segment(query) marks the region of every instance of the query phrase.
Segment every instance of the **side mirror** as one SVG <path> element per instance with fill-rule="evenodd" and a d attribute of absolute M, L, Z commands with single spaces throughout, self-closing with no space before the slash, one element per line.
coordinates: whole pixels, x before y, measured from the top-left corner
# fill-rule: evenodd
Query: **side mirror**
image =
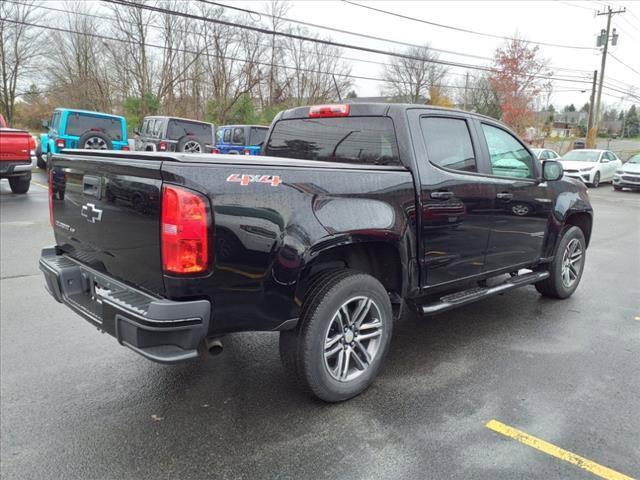
<path fill-rule="evenodd" d="M 43 129 L 48 129 L 49 127 L 49 121 L 47 120 L 43 120 L 41 124 L 41 125 Z"/>
<path fill-rule="evenodd" d="M 610 160 L 606 158 L 602 158 L 601 161 L 601 163 L 609 163 Z"/>
<path fill-rule="evenodd" d="M 543 179 L 546 181 L 555 181 L 561 179 L 563 175 L 563 167 L 561 163 L 557 161 L 553 160 L 547 160 L 543 162 Z"/>
<path fill-rule="evenodd" d="M 134 131 L 135 134 L 139 136 L 141 135 L 139 126 L 136 126 L 133 131 Z"/>

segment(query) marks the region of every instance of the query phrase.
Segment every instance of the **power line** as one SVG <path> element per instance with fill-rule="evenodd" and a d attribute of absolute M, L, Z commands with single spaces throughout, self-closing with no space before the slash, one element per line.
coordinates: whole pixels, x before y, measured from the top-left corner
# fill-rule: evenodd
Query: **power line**
<path fill-rule="evenodd" d="M 636 70 L 630 66 L 619 59 L 610 52 L 608 52 L 608 55 L 618 62 L 632 71 L 637 74 L 640 75 L 640 72 Z"/>
<path fill-rule="evenodd" d="M 284 21 L 301 25 L 363 38 L 371 40 L 381 41 L 409 47 L 423 48 L 424 45 L 409 43 L 382 37 L 375 36 L 326 26 L 283 17 L 277 17 L 267 13 L 229 5 L 207 0 L 198 0 L 199 2 L 246 13 L 253 15 L 264 16 L 272 18 L 277 18 Z M 444 53 L 490 61 L 492 59 L 487 57 L 431 47 L 429 49 L 437 52 Z"/>
<path fill-rule="evenodd" d="M 272 30 L 265 28 L 241 24 L 219 19 L 208 18 L 188 13 L 174 11 L 169 9 L 143 4 L 136 3 L 125 0 L 102 0 L 103 2 L 148 10 L 166 14 L 172 14 L 184 17 L 227 26 L 231 27 L 244 29 L 268 35 L 275 35 L 298 40 L 312 42 L 336 47 L 401 58 L 425 62 L 424 58 L 404 53 L 386 51 L 369 47 L 360 46 L 296 34 Z M 440 60 L 429 60 L 429 63 L 479 70 L 489 72 L 496 72 L 497 70 L 491 67 Z M 526 76 L 532 78 L 539 78 L 554 81 L 577 83 L 590 83 L 586 80 L 566 79 L 547 75 L 531 74 Z"/>
<path fill-rule="evenodd" d="M 385 14 L 421 23 L 448 29 L 481 36 L 506 40 L 520 40 L 513 37 L 509 37 L 471 30 L 463 28 L 451 26 L 422 19 L 401 14 L 394 12 L 381 9 L 367 5 L 360 4 L 349 0 L 341 0 L 345 3 Z M 594 47 L 579 46 L 565 45 L 545 42 L 529 41 L 529 43 L 553 47 L 586 50 L 594 50 Z"/>
<path fill-rule="evenodd" d="M 7 22 L 17 24 L 67 33 L 75 34 L 97 39 L 106 40 L 127 44 L 174 51 L 207 57 L 241 62 L 264 66 L 272 66 L 271 62 L 260 62 L 233 57 L 208 54 L 192 50 L 166 47 L 167 46 L 148 43 L 140 43 L 133 40 L 126 40 L 115 37 L 85 32 L 64 28 L 6 19 Z M 349 74 L 336 72 L 330 72 L 305 68 L 274 64 L 273 66 L 284 69 L 342 77 L 384 82 L 383 78 Z M 434 84 L 433 87 L 440 88 L 464 89 L 465 86 L 440 84 Z M 471 89 L 476 90 L 481 88 L 468 87 Z M 406 82 L 405 83 L 411 84 L 414 82 Z"/>

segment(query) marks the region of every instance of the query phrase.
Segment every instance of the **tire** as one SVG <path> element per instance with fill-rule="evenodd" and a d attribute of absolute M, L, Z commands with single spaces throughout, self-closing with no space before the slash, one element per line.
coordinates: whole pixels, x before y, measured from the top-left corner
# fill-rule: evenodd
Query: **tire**
<path fill-rule="evenodd" d="M 388 294 L 380 282 L 369 275 L 346 269 L 321 273 L 309 286 L 296 330 L 280 332 L 280 355 L 285 370 L 304 391 L 326 402 L 344 401 L 361 393 L 371 385 L 381 369 L 390 345 L 393 323 L 392 309 Z M 357 313 L 361 307 L 365 307 L 363 316 L 358 317 Z"/>
<path fill-rule="evenodd" d="M 30 174 L 13 177 L 9 177 L 9 182 L 11 190 L 14 194 L 23 194 L 27 193 L 30 187 L 31 176 L 31 172 L 28 173 Z"/>
<path fill-rule="evenodd" d="M 45 158 L 43 158 L 42 149 L 41 143 L 40 145 L 39 143 L 35 150 L 37 161 L 37 167 L 41 169 L 46 170 L 47 163 L 46 162 Z"/>
<path fill-rule="evenodd" d="M 88 131 L 83 134 L 80 138 L 78 142 L 78 148 L 83 149 L 110 150 L 112 150 L 112 142 L 109 136 L 101 132 L 92 131 Z"/>
<path fill-rule="evenodd" d="M 564 230 L 555 253 L 554 259 L 548 269 L 550 276 L 546 279 L 535 284 L 536 290 L 544 296 L 552 298 L 563 299 L 567 298 L 573 294 L 580 282 L 583 271 L 586 258 L 586 243 L 584 235 L 581 229 L 575 226 L 568 226 Z M 580 250 L 579 262 L 573 261 L 573 273 L 565 271 L 565 267 L 566 263 L 569 259 L 568 255 L 575 255 L 576 249 L 571 254 L 571 247 L 577 243 Z M 569 283 L 565 282 L 568 274 L 569 281 L 573 275 L 573 281 Z M 565 276 L 563 279 L 563 272 Z"/>
<path fill-rule="evenodd" d="M 185 136 L 178 142 L 177 149 L 178 152 L 189 153 L 205 153 L 204 146 L 201 141 L 197 138 L 193 136 Z"/>
<path fill-rule="evenodd" d="M 614 185 L 613 188 L 616 191 L 621 191 L 622 189 L 622 187 Z"/>
<path fill-rule="evenodd" d="M 596 172 L 596 173 L 592 182 L 592 187 L 594 188 L 598 188 L 600 184 L 600 172 Z"/>

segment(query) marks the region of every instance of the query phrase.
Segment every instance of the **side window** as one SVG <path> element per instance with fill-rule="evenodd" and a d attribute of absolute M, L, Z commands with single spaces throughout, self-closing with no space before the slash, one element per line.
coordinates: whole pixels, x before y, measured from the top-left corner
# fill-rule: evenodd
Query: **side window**
<path fill-rule="evenodd" d="M 140 130 L 140 132 L 142 135 L 146 135 L 150 120 L 146 119 L 145 121 L 144 119 L 142 126 Z"/>
<path fill-rule="evenodd" d="M 473 172 L 477 171 L 476 161 L 467 122 L 462 119 L 439 117 L 422 117 L 420 123 L 429 161 L 437 166 L 455 170 Z"/>
<path fill-rule="evenodd" d="M 607 158 L 611 161 L 615 161 L 616 159 L 615 155 L 611 152 L 606 152 L 606 154 Z"/>
<path fill-rule="evenodd" d="M 244 128 L 234 128 L 233 131 L 232 143 L 234 144 L 243 145 L 245 144 L 244 133 Z"/>
<path fill-rule="evenodd" d="M 51 125 L 51 127 L 52 129 L 57 130 L 59 129 L 60 113 L 59 112 L 55 112 L 52 118 Z"/>
<path fill-rule="evenodd" d="M 160 137 L 160 131 L 163 123 L 163 119 L 157 119 L 154 123 L 152 130 L 152 135 L 157 138 Z"/>
<path fill-rule="evenodd" d="M 267 129 L 252 127 L 250 130 L 250 145 L 254 146 L 261 145 L 264 141 L 266 137 Z"/>
<path fill-rule="evenodd" d="M 225 129 L 224 132 L 224 142 L 225 144 L 229 144 L 231 141 L 231 129 Z"/>
<path fill-rule="evenodd" d="M 493 175 L 520 178 L 535 178 L 534 159 L 522 144 L 511 134 L 499 128 L 486 124 L 482 124 L 482 128 L 484 133 L 489 151 L 492 170 Z"/>

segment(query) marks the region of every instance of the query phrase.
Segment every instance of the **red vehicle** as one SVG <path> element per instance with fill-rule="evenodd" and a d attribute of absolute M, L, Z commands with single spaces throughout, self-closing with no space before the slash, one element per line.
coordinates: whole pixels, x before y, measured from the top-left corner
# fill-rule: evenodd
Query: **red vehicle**
<path fill-rule="evenodd" d="M 31 173 L 35 159 L 35 150 L 36 146 L 34 137 L 27 131 L 8 128 L 4 119 L 0 113 L 0 179 L 5 178 L 9 179 L 10 187 L 13 193 L 22 194 L 26 193 L 29 189 L 31 178 Z"/>

